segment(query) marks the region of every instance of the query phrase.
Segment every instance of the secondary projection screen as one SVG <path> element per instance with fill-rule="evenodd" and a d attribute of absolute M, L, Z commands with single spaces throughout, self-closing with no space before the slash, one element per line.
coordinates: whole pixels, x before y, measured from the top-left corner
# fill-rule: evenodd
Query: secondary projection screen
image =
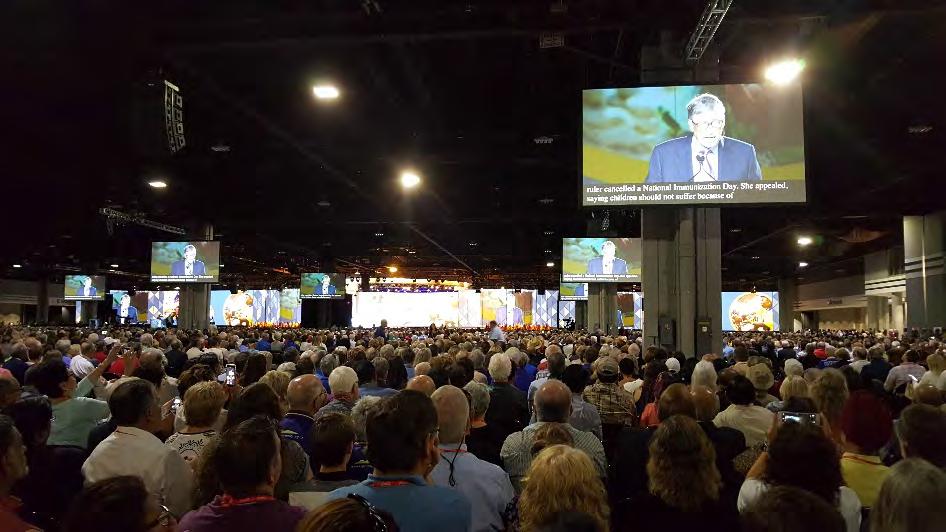
<path fill-rule="evenodd" d="M 379 325 L 382 319 L 386 319 L 389 327 L 425 327 L 432 323 L 438 326 L 458 327 L 460 319 L 459 293 L 455 292 L 411 293 L 407 292 L 360 292 L 353 296 L 352 313 L 352 327 L 374 327 Z"/>
<path fill-rule="evenodd" d="M 151 282 L 192 282 L 196 283 L 217 282 L 219 278 L 219 242 L 213 241 L 191 241 L 187 242 L 153 242 L 151 258 Z"/>
<path fill-rule="evenodd" d="M 564 238 L 563 243 L 562 282 L 631 282 L 639 280 L 641 271 L 641 240 L 636 238 Z"/>
<path fill-rule="evenodd" d="M 579 301 L 577 300 L 586 301 L 588 298 L 588 283 L 568 283 L 562 282 L 560 285 L 560 299 L 563 301 Z"/>
<path fill-rule="evenodd" d="M 779 292 L 722 292 L 722 329 L 728 331 L 779 331 Z"/>
<path fill-rule="evenodd" d="M 106 278 L 103 276 L 81 275 L 66 275 L 64 279 L 64 300 L 103 300 L 106 294 Z"/>
<path fill-rule="evenodd" d="M 607 205 L 719 204 L 805 202 L 806 196 L 802 88 L 799 82 L 785 86 L 766 84 L 741 84 L 593 89 L 582 91 L 582 206 Z"/>
<path fill-rule="evenodd" d="M 302 273 L 300 283 L 300 297 L 304 299 L 327 299 L 344 298 L 346 291 L 346 280 L 342 274 L 336 273 Z"/>

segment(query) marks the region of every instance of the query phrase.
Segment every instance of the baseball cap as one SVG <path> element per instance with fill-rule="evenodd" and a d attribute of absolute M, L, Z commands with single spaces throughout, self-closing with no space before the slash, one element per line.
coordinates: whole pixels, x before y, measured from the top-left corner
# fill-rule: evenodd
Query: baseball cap
<path fill-rule="evenodd" d="M 679 360 L 675 358 L 668 358 L 665 363 L 668 370 L 675 372 L 679 372 L 681 367 Z"/>
<path fill-rule="evenodd" d="M 596 374 L 601 377 L 610 377 L 617 376 L 620 372 L 618 364 L 611 356 L 599 359 L 596 369 Z"/>

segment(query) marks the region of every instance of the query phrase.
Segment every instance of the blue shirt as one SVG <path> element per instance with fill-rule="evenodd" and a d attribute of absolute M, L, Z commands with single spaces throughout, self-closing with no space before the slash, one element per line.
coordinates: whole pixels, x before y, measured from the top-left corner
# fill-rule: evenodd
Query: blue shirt
<path fill-rule="evenodd" d="M 462 495 L 453 490 L 437 486 L 429 486 L 421 476 L 381 476 L 369 475 L 368 479 L 358 484 L 337 489 L 328 494 L 329 501 L 347 497 L 351 493 L 359 494 L 373 505 L 388 512 L 392 515 L 400 530 L 413 532 L 472 531 L 472 511 L 470 502 Z M 382 482 L 393 482 L 399 484 L 382 486 Z"/>
<path fill-rule="evenodd" d="M 518 369 L 515 376 L 514 383 L 515 387 L 524 392 L 528 391 L 530 385 L 535 379 L 537 371 L 537 367 L 531 364 L 527 364 L 522 368 Z"/>
<path fill-rule="evenodd" d="M 393 395 L 397 393 L 397 390 L 387 388 L 383 388 L 376 385 L 366 385 L 368 384 L 359 387 L 359 393 L 360 397 L 371 396 L 375 396 L 384 398 Z"/>
<path fill-rule="evenodd" d="M 441 458 L 430 474 L 432 484 L 454 490 L 465 496 L 471 504 L 473 512 L 472 528 L 474 532 L 504 530 L 504 525 L 502 516 L 508 504 L 515 497 L 515 492 L 507 474 L 498 466 L 480 459 L 467 451 L 466 445 L 460 446 L 458 453 L 456 444 L 440 444 Z M 450 464 L 452 460 L 453 466 L 454 487 L 450 485 Z"/>
<path fill-rule="evenodd" d="M 331 394 L 331 390 L 329 385 L 328 376 L 324 375 L 321 369 L 317 369 L 315 375 L 320 379 L 327 394 Z"/>
<path fill-rule="evenodd" d="M 271 349 L 271 344 L 269 341 L 263 340 L 259 340 L 257 343 L 257 350 L 260 351 L 270 351 Z"/>
<path fill-rule="evenodd" d="M 305 450 L 307 454 L 311 453 L 309 434 L 311 428 L 314 423 L 314 418 L 306 414 L 295 412 L 289 412 L 286 416 L 280 423 L 280 433 L 282 438 L 295 441 Z"/>

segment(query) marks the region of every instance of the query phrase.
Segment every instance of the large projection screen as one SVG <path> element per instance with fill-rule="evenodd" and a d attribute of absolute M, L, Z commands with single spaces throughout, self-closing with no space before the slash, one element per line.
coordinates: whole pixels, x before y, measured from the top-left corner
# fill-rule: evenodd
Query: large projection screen
<path fill-rule="evenodd" d="M 726 331 L 779 331 L 779 292 L 722 292 L 722 328 Z"/>
<path fill-rule="evenodd" d="M 641 272 L 641 240 L 637 238 L 563 238 L 562 282 L 566 283 L 577 282 L 633 282 L 639 280 Z"/>
<path fill-rule="evenodd" d="M 219 265 L 220 243 L 216 241 L 189 241 L 187 242 L 153 242 L 151 257 L 151 282 L 200 283 L 219 282 Z"/>
<path fill-rule="evenodd" d="M 582 93 L 582 206 L 627 205 L 798 203 L 806 201 L 802 86 L 796 83 L 788 85 L 742 84 L 590 89 Z"/>

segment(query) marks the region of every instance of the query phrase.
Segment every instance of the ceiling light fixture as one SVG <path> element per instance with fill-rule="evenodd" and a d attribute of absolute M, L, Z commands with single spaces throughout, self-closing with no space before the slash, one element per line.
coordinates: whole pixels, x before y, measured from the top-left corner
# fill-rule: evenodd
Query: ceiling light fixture
<path fill-rule="evenodd" d="M 23 267 L 19 264 L 13 264 L 12 267 L 15 268 L 20 268 Z"/>
<path fill-rule="evenodd" d="M 806 246 L 811 245 L 814 241 L 813 237 L 807 236 L 799 236 L 796 241 L 798 245 L 803 247 Z"/>
<path fill-rule="evenodd" d="M 110 267 L 113 268 L 117 268 L 120 266 L 117 264 L 110 264 Z"/>
<path fill-rule="evenodd" d="M 397 266 L 391 265 L 393 266 L 388 266 L 388 268 L 387 268 L 390 273 L 396 273 L 398 270 Z"/>
<path fill-rule="evenodd" d="M 160 189 L 168 188 L 166 187 L 168 186 L 166 182 L 162 180 L 153 180 L 148 182 L 148 185 L 153 188 Z"/>
<path fill-rule="evenodd" d="M 320 100 L 335 100 L 339 98 L 340 92 L 336 86 L 327 84 L 313 86 L 313 93 L 316 98 Z"/>
<path fill-rule="evenodd" d="M 805 68 L 805 62 L 797 58 L 792 58 L 774 63 L 768 66 L 765 71 L 765 78 L 772 83 L 779 85 L 786 85 L 794 81 Z"/>
<path fill-rule="evenodd" d="M 554 262 L 547 262 L 546 265 L 547 267 L 551 267 L 550 268 L 555 266 Z"/>
<path fill-rule="evenodd" d="M 421 180 L 420 176 L 415 172 L 410 170 L 406 170 L 401 172 L 400 177 L 400 182 L 403 188 L 408 189 L 414 188 L 420 184 Z"/>
<path fill-rule="evenodd" d="M 798 263 L 799 268 L 804 268 L 808 266 L 809 265 L 808 262 L 807 262 L 802 261 Z"/>

